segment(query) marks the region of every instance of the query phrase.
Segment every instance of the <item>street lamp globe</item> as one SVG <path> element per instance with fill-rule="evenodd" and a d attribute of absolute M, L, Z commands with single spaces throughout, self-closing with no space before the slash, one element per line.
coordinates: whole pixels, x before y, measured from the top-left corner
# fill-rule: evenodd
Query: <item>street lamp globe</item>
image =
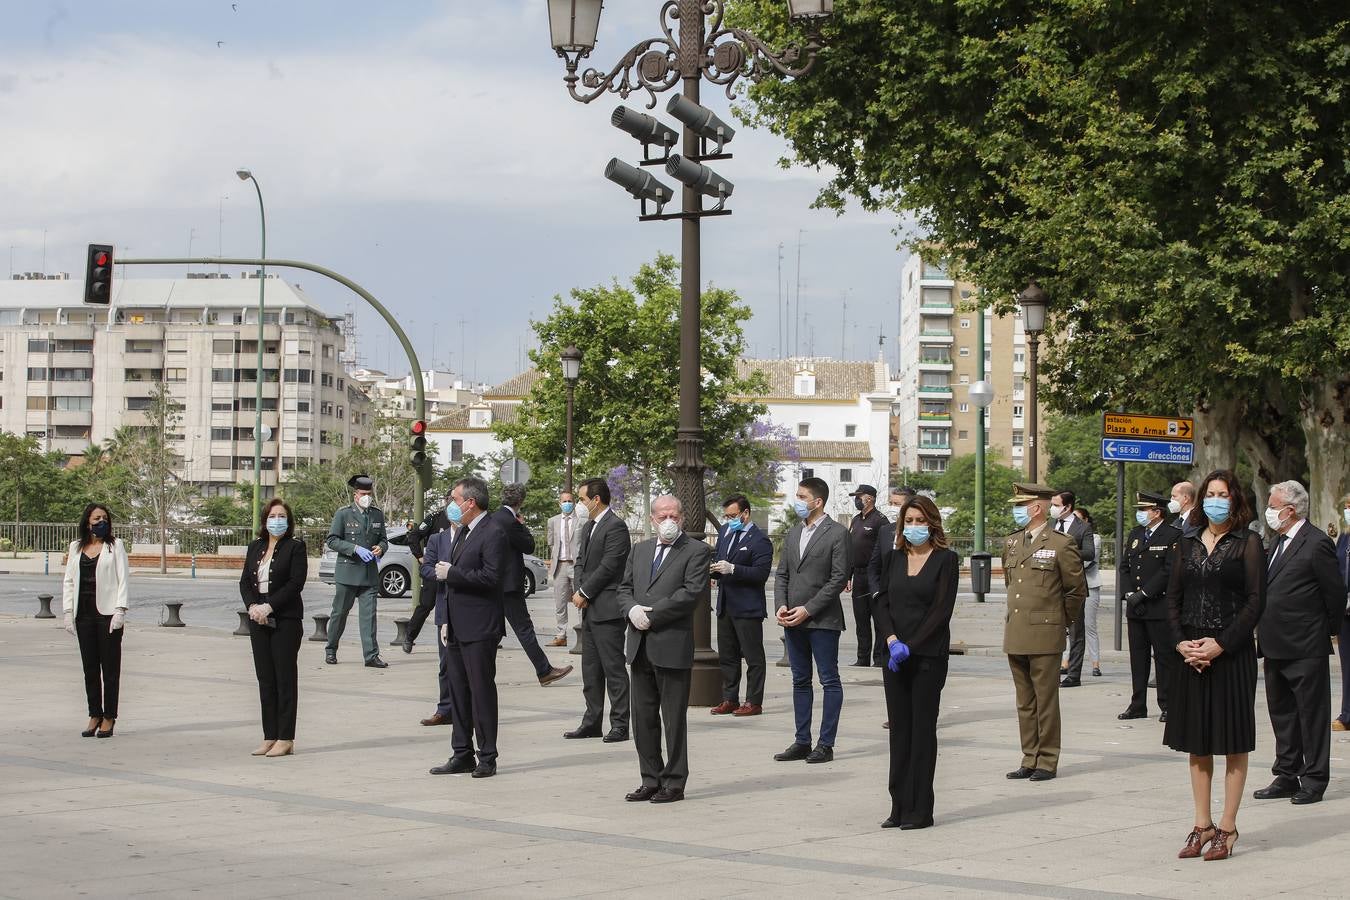
<path fill-rule="evenodd" d="M 831 16 L 833 11 L 833 0 L 787 0 L 791 20 L 796 21 L 810 19 L 825 18 Z"/>
<path fill-rule="evenodd" d="M 987 380 L 979 380 L 969 386 L 969 399 L 979 409 L 986 409 L 992 404 L 994 397 L 993 385 Z"/>
<path fill-rule="evenodd" d="M 570 345 L 561 352 L 561 362 L 564 379 L 569 382 L 574 382 L 578 379 L 582 360 L 582 353 L 575 345 Z"/>
<path fill-rule="evenodd" d="M 603 0 L 548 0 L 548 11 L 552 46 L 559 54 L 574 53 L 586 56 L 595 46 Z"/>
<path fill-rule="evenodd" d="M 237 177 L 242 181 L 247 181 L 253 176 L 250 170 L 245 168 L 241 168 L 236 171 Z"/>
<path fill-rule="evenodd" d="M 1048 295 L 1033 278 L 1018 296 L 1018 300 L 1022 307 L 1024 319 L 1024 331 L 1031 334 L 1039 334 L 1044 331 L 1048 301 Z"/>

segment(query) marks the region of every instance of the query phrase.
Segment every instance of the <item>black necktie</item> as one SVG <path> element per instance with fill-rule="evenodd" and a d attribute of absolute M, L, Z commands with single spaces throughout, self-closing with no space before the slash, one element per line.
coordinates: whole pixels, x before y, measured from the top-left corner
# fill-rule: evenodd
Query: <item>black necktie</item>
<path fill-rule="evenodd" d="M 460 526 L 457 530 L 450 552 L 450 560 L 452 564 L 457 561 L 460 552 L 465 538 L 469 531 L 468 526 Z"/>
<path fill-rule="evenodd" d="M 663 561 L 667 549 L 669 545 L 663 544 L 659 544 L 652 564 L 650 576 L 653 580 Z"/>
<path fill-rule="evenodd" d="M 1288 537 L 1287 535 L 1280 535 L 1279 540 L 1273 553 L 1269 565 L 1269 569 L 1273 569 L 1276 562 L 1280 557 L 1286 544 Z"/>

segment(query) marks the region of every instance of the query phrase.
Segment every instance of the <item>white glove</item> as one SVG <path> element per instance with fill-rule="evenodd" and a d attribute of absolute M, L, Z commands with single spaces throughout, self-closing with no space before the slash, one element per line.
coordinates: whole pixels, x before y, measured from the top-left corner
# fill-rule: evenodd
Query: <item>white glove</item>
<path fill-rule="evenodd" d="M 651 623 L 647 613 L 653 607 L 636 605 L 630 609 L 629 618 L 634 627 L 641 631 L 647 630 L 651 627 Z"/>
<path fill-rule="evenodd" d="M 111 618 L 109 630 L 110 634 L 124 627 L 126 609 L 118 608 L 114 613 Z"/>
<path fill-rule="evenodd" d="M 722 575 L 728 575 L 733 573 L 735 568 L 734 564 L 726 560 L 720 560 L 711 565 L 711 571 L 715 572 Z"/>
<path fill-rule="evenodd" d="M 444 581 L 447 577 L 449 571 L 451 567 L 449 561 L 438 561 L 435 565 L 434 569 L 437 580 Z"/>
<path fill-rule="evenodd" d="M 442 625 L 440 628 L 440 638 L 442 646 L 448 646 L 448 625 Z"/>
<path fill-rule="evenodd" d="M 64 613 L 64 629 L 71 634 L 75 634 L 75 630 L 73 620 L 73 615 L 70 613 Z"/>

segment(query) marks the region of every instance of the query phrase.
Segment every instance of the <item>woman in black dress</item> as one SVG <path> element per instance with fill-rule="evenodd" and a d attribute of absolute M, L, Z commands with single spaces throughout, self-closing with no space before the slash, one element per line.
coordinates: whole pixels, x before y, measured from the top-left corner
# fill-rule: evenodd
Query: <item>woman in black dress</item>
<path fill-rule="evenodd" d="M 1221 469 L 1208 475 L 1200 485 L 1199 502 L 1190 514 L 1189 523 L 1201 528 L 1192 536 L 1183 538 L 1173 558 L 1167 597 L 1169 622 L 1175 646 L 1184 664 L 1174 668 L 1163 742 L 1172 749 L 1188 753 L 1196 820 L 1178 858 L 1224 859 L 1232 854 L 1237 839 L 1236 816 L 1246 782 L 1249 752 L 1255 748 L 1255 702 L 1257 667 L 1253 633 L 1265 605 L 1265 553 L 1259 536 L 1246 528 L 1252 519 L 1252 510 L 1233 472 Z M 1210 810 L 1215 754 L 1226 756 L 1223 812 L 1216 829 Z"/>
<path fill-rule="evenodd" d="M 303 635 L 303 608 L 301 592 L 307 576 L 308 564 L 306 547 L 303 541 L 293 537 L 294 526 L 290 508 L 281 498 L 273 498 L 263 510 L 263 526 L 257 539 L 249 545 L 240 582 L 241 596 L 248 610 L 251 648 L 259 686 L 264 740 L 251 755 L 273 757 L 290 755 L 293 751 L 298 703 L 298 673 L 297 658 Z"/>
<path fill-rule="evenodd" d="M 937 722 L 941 694 L 947 676 L 951 620 L 957 591 L 959 555 L 949 548 L 938 509 L 928 497 L 916 496 L 902 507 L 897 524 L 895 546 L 886 553 L 880 587 L 874 599 L 874 618 L 878 634 L 886 636 L 890 656 L 883 677 L 890 728 L 890 758 L 889 789 L 892 800 L 891 814 L 882 824 L 883 828 L 919 829 L 933 825 L 933 784 L 937 753 Z"/>

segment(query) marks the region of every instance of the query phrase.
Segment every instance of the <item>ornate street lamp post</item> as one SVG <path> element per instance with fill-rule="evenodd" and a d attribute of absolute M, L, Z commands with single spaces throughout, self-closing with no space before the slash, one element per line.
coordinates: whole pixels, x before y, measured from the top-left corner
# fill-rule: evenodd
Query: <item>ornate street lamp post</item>
<path fill-rule="evenodd" d="M 573 490 L 573 452 L 574 434 L 573 427 L 574 391 L 576 382 L 579 377 L 582 358 L 582 352 L 572 344 L 561 352 L 561 365 L 566 387 L 566 417 L 565 468 L 565 490 L 570 494 Z"/>
<path fill-rule="evenodd" d="M 775 50 L 751 33 L 724 24 L 725 0 L 666 0 L 658 16 L 662 35 L 635 43 L 608 73 L 590 67 L 578 73 L 580 63 L 595 47 L 603 0 L 548 0 L 552 45 L 566 67 L 565 83 L 572 98 L 587 104 L 610 92 L 626 99 L 633 92 L 645 91 L 654 109 L 657 94 L 681 84 L 681 96 L 673 98 L 669 110 L 683 121 L 682 154 L 658 161 L 683 182 L 681 212 L 667 216 L 661 213 L 665 188 L 649 179 L 635 180 L 640 173 L 606 172 L 615 180 L 627 177 L 635 196 L 644 191 L 658 204 L 657 214 L 643 219 L 681 218 L 680 400 L 673 479 L 691 538 L 705 540 L 706 514 L 700 414 L 701 351 L 701 262 L 700 221 L 703 216 L 729 214 L 722 206 L 732 186 L 691 183 L 702 160 L 728 158 L 721 148 L 730 135 L 715 137 L 685 114 L 697 110 L 702 79 L 724 87 L 728 97 L 733 97 L 740 78 L 756 81 L 775 73 L 797 78 L 811 70 L 822 47 L 818 25 L 833 12 L 833 0 L 786 0 L 790 19 L 808 26 L 806 43 Z M 704 597 L 695 620 L 695 658 L 689 704 L 714 706 L 721 696 L 716 653 L 712 650 L 710 603 Z M 715 208 L 703 210 L 702 191 L 719 196 Z M 715 143 L 714 153 L 704 150 L 709 140 Z"/>
<path fill-rule="evenodd" d="M 1027 477 L 1032 482 L 1038 481 L 1038 348 L 1040 335 L 1044 331 L 1049 295 L 1032 279 L 1018 296 L 1023 312 L 1023 324 L 1028 346 L 1027 398 L 1028 402 L 1026 440 Z"/>

